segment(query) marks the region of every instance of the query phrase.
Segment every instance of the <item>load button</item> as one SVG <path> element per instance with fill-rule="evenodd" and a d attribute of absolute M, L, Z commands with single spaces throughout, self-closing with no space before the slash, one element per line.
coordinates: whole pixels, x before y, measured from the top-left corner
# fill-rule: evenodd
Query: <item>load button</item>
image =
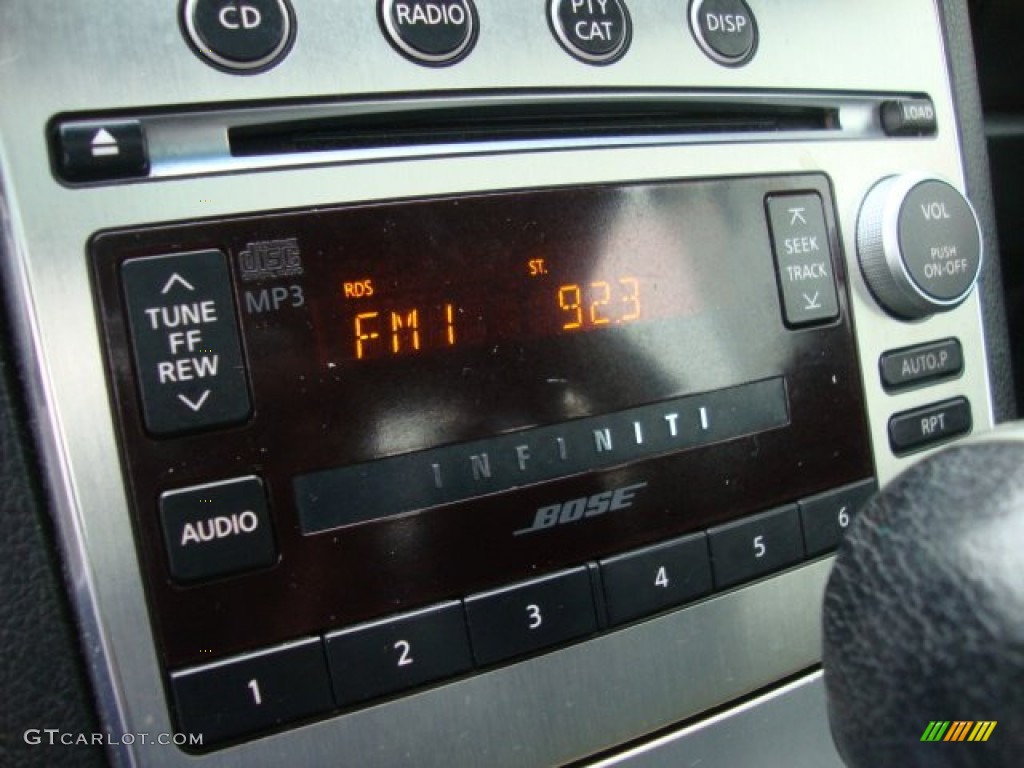
<path fill-rule="evenodd" d="M 277 556 L 263 485 L 258 477 L 250 476 L 218 483 L 187 488 L 164 493 L 160 498 L 160 512 L 171 577 L 181 583 L 189 583 L 272 565 Z"/>
<path fill-rule="evenodd" d="M 213 250 L 133 259 L 123 263 L 122 274 L 138 380 L 146 427 L 153 435 L 164 436 L 244 421 L 250 413 L 250 401 L 225 254 Z"/>

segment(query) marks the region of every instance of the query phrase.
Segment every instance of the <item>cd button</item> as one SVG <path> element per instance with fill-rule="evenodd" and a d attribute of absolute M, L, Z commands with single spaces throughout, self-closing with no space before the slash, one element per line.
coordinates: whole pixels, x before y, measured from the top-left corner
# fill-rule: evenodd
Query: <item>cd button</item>
<path fill-rule="evenodd" d="M 601 560 L 600 565 L 606 605 L 610 624 L 617 625 L 679 605 L 709 593 L 712 587 L 711 575 L 706 536 L 702 533 Z"/>
<path fill-rule="evenodd" d="M 796 504 L 791 504 L 747 519 L 717 527 L 708 532 L 714 578 L 716 588 L 727 588 L 798 563 L 803 559 L 804 552 L 799 517 Z"/>
<path fill-rule="evenodd" d="M 597 630 L 597 624 L 589 573 L 584 566 L 539 579 L 466 598 L 465 604 L 473 652 L 477 663 L 483 666 L 587 636 Z"/>
<path fill-rule="evenodd" d="M 326 648 L 337 704 L 343 707 L 460 674 L 471 669 L 472 659 L 462 606 L 456 601 L 413 613 L 339 631 L 326 636 Z"/>
<path fill-rule="evenodd" d="M 171 687 L 180 731 L 187 734 L 202 734 L 204 747 L 326 712 L 334 707 L 321 641 L 316 637 L 303 641 L 236 659 L 171 674 Z"/>
<path fill-rule="evenodd" d="M 293 36 L 292 12 L 287 0 L 187 0 L 184 7 L 184 24 L 189 40 L 197 51 L 210 63 L 230 71 L 256 71 L 273 65 L 286 53 Z"/>
<path fill-rule="evenodd" d="M 434 0 L 430 2 L 415 0 L 404 2 L 397 0 L 380 0 L 380 18 L 388 39 L 399 52 L 419 63 L 429 65 L 444 65 L 453 63 L 467 54 L 475 42 L 477 31 L 477 16 L 475 7 L 471 0 Z"/>
<path fill-rule="evenodd" d="M 631 35 L 631 21 L 623 0 L 551 0 L 549 9 L 551 25 L 559 42 L 568 53 L 585 62 L 593 64 L 608 64 L 622 56 L 628 47 Z"/>

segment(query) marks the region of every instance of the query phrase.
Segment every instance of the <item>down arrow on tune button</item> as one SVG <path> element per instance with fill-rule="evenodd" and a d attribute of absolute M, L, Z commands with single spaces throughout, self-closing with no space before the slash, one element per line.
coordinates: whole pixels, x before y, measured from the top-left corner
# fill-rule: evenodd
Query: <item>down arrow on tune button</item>
<path fill-rule="evenodd" d="M 199 412 L 206 402 L 211 392 L 209 389 L 202 393 L 196 401 L 193 401 L 183 394 L 177 394 L 178 399 L 190 408 L 193 412 Z"/>

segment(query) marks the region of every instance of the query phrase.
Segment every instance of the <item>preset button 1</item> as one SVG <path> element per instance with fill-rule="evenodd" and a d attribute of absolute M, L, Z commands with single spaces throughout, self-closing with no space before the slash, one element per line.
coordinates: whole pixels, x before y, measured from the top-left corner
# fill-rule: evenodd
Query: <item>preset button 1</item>
<path fill-rule="evenodd" d="M 214 250 L 131 259 L 122 265 L 122 275 L 145 424 L 152 435 L 163 436 L 240 422 L 248 417 L 251 407 L 225 254 Z"/>
<path fill-rule="evenodd" d="M 238 658 L 177 672 L 171 675 L 171 687 L 180 731 L 190 734 L 202 734 L 204 747 L 326 712 L 334 706 L 320 638 L 310 639 Z"/>

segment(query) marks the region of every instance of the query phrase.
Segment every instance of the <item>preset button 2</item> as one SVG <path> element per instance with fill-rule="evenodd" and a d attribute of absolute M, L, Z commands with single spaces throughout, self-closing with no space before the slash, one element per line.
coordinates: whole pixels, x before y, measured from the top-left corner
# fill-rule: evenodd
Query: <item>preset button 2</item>
<path fill-rule="evenodd" d="M 337 704 L 343 707 L 454 676 L 471 670 L 473 661 L 461 602 L 454 601 L 415 612 L 342 630 L 325 636 L 326 648 Z"/>
<path fill-rule="evenodd" d="M 249 415 L 251 407 L 225 254 L 213 250 L 131 259 L 121 267 L 145 424 L 152 435 L 163 436 L 244 421 Z"/>

